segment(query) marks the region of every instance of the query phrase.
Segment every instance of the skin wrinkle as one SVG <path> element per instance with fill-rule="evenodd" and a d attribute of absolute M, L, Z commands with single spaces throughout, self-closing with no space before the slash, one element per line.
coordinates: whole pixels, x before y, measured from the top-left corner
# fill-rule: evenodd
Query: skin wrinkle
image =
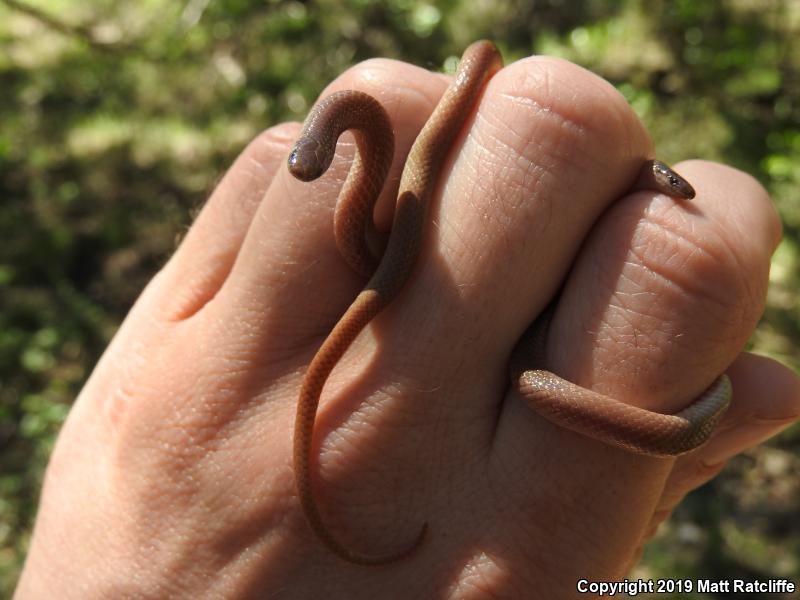
<path fill-rule="evenodd" d="M 580 136 L 590 134 L 601 139 L 607 139 L 610 134 L 608 130 L 609 125 L 615 129 L 622 128 L 615 137 L 629 141 L 641 139 L 644 133 L 640 123 L 631 116 L 630 108 L 622 96 L 611 86 L 580 67 L 559 59 L 532 57 L 523 61 L 527 64 L 533 64 L 535 68 L 515 71 L 514 89 L 525 90 L 516 93 L 508 92 L 505 97 L 510 98 L 517 111 L 521 107 L 547 113 L 556 112 L 570 128 L 574 127 Z M 628 156 L 638 155 L 638 150 L 633 154 L 628 151 Z"/>
<path fill-rule="evenodd" d="M 556 117 L 559 124 L 570 134 L 565 136 L 556 136 L 558 144 L 542 141 L 541 126 L 536 130 L 539 135 L 525 136 L 535 144 L 537 149 L 547 144 L 548 151 L 544 152 L 533 150 L 537 155 L 554 156 L 552 164 L 559 164 L 559 170 L 563 169 L 563 163 L 575 164 L 575 172 L 584 172 L 591 164 L 596 162 L 596 156 L 585 156 L 582 163 L 578 163 L 573 151 L 566 151 L 574 147 L 583 147 L 580 137 L 587 128 L 575 121 L 570 121 L 566 111 L 556 111 L 550 108 L 543 112 L 541 105 L 527 96 L 511 96 L 505 93 L 504 97 L 508 98 L 513 104 L 529 104 L 533 101 L 537 113 L 534 118 L 540 117 L 544 114 Z M 509 218 L 518 218 L 517 208 L 505 197 L 501 207 L 505 211 L 510 213 Z M 512 148 L 511 153 L 520 156 L 528 155 L 529 149 Z M 529 204 L 526 200 L 531 196 L 527 195 L 521 198 L 519 204 Z M 547 188 L 540 196 L 545 198 L 556 195 L 547 193 Z M 577 207 L 576 203 L 562 203 L 561 207 L 573 206 Z M 551 186 L 557 185 L 555 178 Z M 539 178 L 542 182 L 545 178 L 540 175 Z M 549 134 L 547 140 L 554 139 Z M 558 146 L 566 150 L 557 150 Z M 548 167 L 543 170 L 547 173 Z"/>
<path fill-rule="evenodd" d="M 479 258 L 484 256 L 483 251 L 487 234 L 485 230 L 480 230 L 476 232 L 480 237 L 481 243 L 476 244 L 471 236 L 472 232 L 459 225 L 464 223 L 462 210 L 448 210 L 443 201 L 439 206 L 433 208 L 431 217 L 436 225 L 435 238 L 434 242 L 445 263 L 449 265 L 461 263 L 456 257 L 463 256 L 472 256 Z M 466 190 L 472 189 L 472 186 L 482 184 L 474 173 L 473 163 L 469 163 L 458 170 L 460 181 L 467 181 Z M 466 193 L 466 200 L 470 212 L 476 213 L 481 209 L 475 204 L 474 193 Z M 465 143 L 465 147 L 471 146 L 472 132 Z M 466 289 L 462 283 L 456 283 L 456 290 Z M 446 197 L 450 195 L 446 189 L 441 196 Z M 460 174 L 465 170 L 469 171 L 467 177 Z M 466 180 L 470 172 L 474 174 Z M 456 197 L 463 194 L 455 193 Z M 474 283 L 468 287 L 474 287 Z"/>
<path fill-rule="evenodd" d="M 666 353 L 662 351 L 663 345 L 669 343 L 674 336 L 668 331 L 660 331 L 649 327 L 648 322 L 652 322 L 656 326 L 663 321 L 653 316 L 653 313 L 645 308 L 637 309 L 638 300 L 633 307 L 622 301 L 609 304 L 609 312 L 616 315 L 616 319 L 624 321 L 620 324 L 612 322 L 611 317 L 603 321 L 608 325 L 607 329 L 608 335 L 607 339 L 609 350 L 618 345 L 622 347 L 630 346 L 635 349 L 637 357 L 645 347 L 651 352 Z M 655 357 L 650 361 L 654 366 L 663 362 L 660 357 Z M 654 340 L 655 335 L 651 334 L 651 330 L 654 334 L 663 333 L 664 339 Z M 613 298 L 623 298 L 625 294 L 617 293 Z M 651 340 L 650 344 L 645 345 L 642 341 L 642 336 L 646 340 Z M 627 337 L 633 337 L 633 342 L 627 342 Z M 599 337 L 595 340 L 602 342 L 604 340 Z M 644 337 L 641 332 L 648 332 Z"/>
<path fill-rule="evenodd" d="M 429 71 L 397 60 L 382 58 L 370 58 L 350 68 L 333 84 L 327 87 L 321 96 L 325 96 L 335 91 L 352 88 L 357 89 L 374 96 L 385 106 L 388 106 L 383 96 L 387 96 L 386 90 L 392 90 L 392 98 L 402 97 L 405 104 L 416 99 L 422 100 L 421 104 L 428 107 L 426 114 L 430 114 L 438 102 L 451 77 L 441 75 L 442 85 L 438 91 L 432 91 L 426 85 L 422 88 L 416 84 L 420 75 L 427 77 L 431 75 Z M 397 110 L 387 108 L 387 112 L 393 116 L 397 114 Z M 393 101 L 388 107 L 397 107 Z M 393 119 L 393 123 L 398 122 Z"/>
<path fill-rule="evenodd" d="M 503 139 L 507 135 L 512 135 L 511 129 L 499 116 L 494 122 L 503 126 L 502 135 L 493 134 L 491 138 L 494 144 L 505 151 L 502 157 L 499 152 L 493 153 L 496 164 L 505 166 L 492 172 L 492 178 L 475 176 L 476 182 L 491 182 L 493 189 L 504 189 L 502 194 L 495 192 L 484 197 L 503 200 L 493 202 L 488 213 L 490 215 L 500 209 L 505 218 L 501 221 L 498 217 L 494 217 L 495 221 L 503 226 L 504 230 L 510 229 L 510 225 L 519 218 L 520 210 L 532 204 L 530 201 L 532 197 L 547 197 L 546 193 L 539 194 L 533 190 L 540 187 L 547 174 L 551 172 L 552 166 L 537 165 L 524 157 L 530 154 L 529 149 L 535 144 L 536 148 L 542 147 L 545 143 L 530 139 L 525 149 L 517 149 Z M 477 167 L 488 173 L 490 168 L 479 162 Z M 529 185 L 531 181 L 537 182 L 534 186 Z M 524 239 L 536 239 L 531 236 Z M 532 154 L 539 154 L 535 149 Z"/>
<path fill-rule="evenodd" d="M 722 261 L 709 252 L 705 244 L 696 242 L 681 233 L 679 228 L 672 227 L 668 221 L 661 223 L 648 218 L 647 229 L 657 232 L 642 234 L 648 239 L 657 239 L 667 237 L 671 240 L 685 243 L 692 248 L 691 252 L 676 251 L 671 254 L 685 258 L 683 263 L 671 268 L 667 261 L 659 259 L 651 260 L 652 251 L 647 244 L 631 245 L 630 252 L 635 257 L 634 262 L 651 274 L 660 278 L 678 289 L 688 297 L 700 298 L 705 302 L 711 302 L 719 310 L 709 311 L 709 315 L 717 316 L 723 324 L 730 324 L 739 327 L 748 313 L 752 312 L 746 307 L 740 305 L 733 315 L 730 310 L 738 306 L 732 306 L 728 300 L 730 296 L 730 286 L 708 285 L 709 280 L 719 271 L 716 267 Z M 703 261 L 710 266 L 706 269 L 697 259 L 698 255 L 709 258 Z M 720 330 L 730 330 L 730 327 L 721 327 Z M 702 271 L 698 275 L 698 268 Z"/>
<path fill-rule="evenodd" d="M 547 367 L 552 369 L 553 364 L 558 364 L 561 372 L 565 378 L 588 385 L 590 380 L 594 379 L 592 370 L 593 356 L 602 351 L 604 346 L 588 343 L 571 348 L 556 343 L 551 352 L 549 346 L 546 356 L 549 360 Z M 627 277 L 624 269 L 618 272 L 614 268 L 614 261 L 593 260 L 588 262 L 588 267 L 591 271 L 591 276 L 586 277 L 584 281 L 595 283 L 591 288 L 569 292 L 569 283 L 576 274 L 576 266 L 572 267 L 571 271 L 566 275 L 564 296 L 577 298 L 591 296 L 597 296 L 601 291 L 603 295 L 615 292 L 617 282 Z M 604 324 L 610 324 L 606 315 L 608 308 L 598 307 L 601 313 L 586 314 L 577 324 L 578 315 L 573 317 L 573 323 L 564 325 L 565 329 L 570 328 L 574 330 L 578 329 L 586 333 L 595 341 L 602 341 L 601 333 L 610 334 L 608 327 L 603 327 Z M 611 236 L 610 240 L 605 242 L 608 255 L 613 256 L 617 251 L 607 245 L 618 241 L 617 236 Z M 557 340 L 563 336 L 551 336 Z M 610 307 L 612 303 L 613 297 L 609 302 Z M 567 355 L 566 361 L 563 355 Z"/>
<path fill-rule="evenodd" d="M 523 93 L 516 95 L 506 93 L 501 95 L 510 101 L 518 111 L 519 106 L 524 106 L 529 109 L 533 105 L 537 114 L 533 118 L 537 118 L 544 114 L 558 115 L 561 127 L 565 127 L 577 138 L 570 140 L 570 136 L 559 138 L 560 145 L 571 150 L 567 152 L 554 151 L 553 145 L 548 145 L 548 151 L 543 154 L 549 156 L 556 154 L 558 158 L 553 162 L 574 162 L 572 149 L 581 136 L 587 129 L 583 121 L 572 118 L 568 111 L 554 109 L 535 101 L 535 96 L 558 97 L 557 93 L 548 95 L 549 86 L 544 86 L 544 93 L 537 89 L 533 94 Z M 587 165 L 595 162 L 596 157 L 587 157 L 586 164 L 576 164 L 576 172 L 584 171 Z M 538 148 L 542 147 L 541 136 L 533 135 L 526 138 L 535 140 Z M 544 69 L 544 79 L 549 82 L 550 75 L 548 70 Z M 515 149 L 517 154 L 524 156 L 528 152 L 525 150 Z M 538 80 L 531 87 L 536 87 Z M 617 94 L 616 98 L 619 102 L 620 98 Z M 577 147 L 582 147 L 582 144 L 577 144 Z M 524 84 L 518 87 L 525 88 Z M 584 117 L 579 112 L 579 117 Z M 543 196 L 548 196 L 545 192 Z"/>
<path fill-rule="evenodd" d="M 573 127 L 567 116 L 552 108 L 545 108 L 538 104 L 534 104 L 537 110 L 525 122 L 538 124 L 526 134 L 514 127 L 509 127 L 509 119 L 503 118 L 506 114 L 515 116 L 510 122 L 516 122 L 518 118 L 518 107 L 504 111 L 495 118 L 494 122 L 501 126 L 504 135 L 494 135 L 496 141 L 508 150 L 508 156 L 515 157 L 517 161 L 523 161 L 528 156 L 535 156 L 539 159 L 536 163 L 528 161 L 529 165 L 534 166 L 544 174 L 560 171 L 559 166 L 566 164 L 574 167 L 575 172 L 581 172 L 595 163 L 596 157 L 590 156 L 583 164 L 574 158 L 574 149 L 582 147 L 583 130 L 577 124 Z M 559 182 L 559 178 L 550 176 L 552 183 L 541 196 L 547 196 L 547 189 L 551 189 Z M 520 205 L 524 205 L 530 195 L 527 189 L 526 193 L 521 199 Z M 514 104 L 514 97 L 501 93 L 498 98 L 511 98 Z M 519 147 L 512 145 L 513 140 L 520 141 Z M 547 160 L 546 165 L 541 161 L 544 156 Z M 544 177 L 539 175 L 538 180 L 543 181 Z M 555 123 L 555 127 L 551 129 L 550 123 Z M 507 143 L 503 138 L 510 138 Z M 548 134 L 543 136 L 543 131 Z M 566 148 L 566 151 L 558 148 Z"/>
<path fill-rule="evenodd" d="M 206 264 L 213 264 L 217 263 L 224 265 L 222 269 L 195 271 L 187 278 L 186 285 L 180 287 L 164 308 L 164 321 L 177 324 L 188 321 L 197 315 L 208 303 L 212 302 L 219 288 L 224 281 L 235 257 L 235 253 L 224 252 L 218 256 L 210 256 L 206 258 Z"/>
<path fill-rule="evenodd" d="M 601 327 L 592 334 L 594 343 L 586 345 L 594 349 L 595 360 L 581 358 L 580 362 L 590 365 L 626 364 L 619 358 L 629 353 L 637 356 L 638 372 L 655 372 L 663 363 L 664 346 L 681 341 L 670 331 L 659 331 L 658 324 L 671 321 L 667 318 L 653 318 L 654 311 L 653 306 L 664 306 L 663 293 L 646 292 L 645 296 L 651 301 L 643 304 L 641 300 L 641 292 L 625 293 L 625 289 L 632 286 L 636 289 L 675 289 L 675 284 L 670 278 L 653 269 L 648 269 L 642 258 L 638 260 L 627 260 L 617 279 L 606 275 L 596 276 L 592 280 L 604 282 L 601 287 L 616 290 L 611 297 L 605 314 L 596 318 Z M 613 383 L 608 381 L 604 385 L 595 383 L 597 376 L 601 376 L 601 380 L 607 377 L 607 369 L 588 366 L 582 373 L 569 373 L 575 380 L 604 393 L 616 393 L 617 397 L 626 398 L 638 405 L 644 405 L 640 394 L 623 395 L 620 390 L 631 388 L 626 383 L 634 373 L 624 368 L 613 370 L 621 374 Z M 662 279 L 663 284 L 639 284 L 642 279 L 637 273 L 645 273 L 647 277 Z M 648 351 L 645 355 L 635 350 L 644 348 L 643 339 L 648 340 Z M 621 284 L 619 280 L 628 280 L 629 284 Z M 644 325 L 650 320 L 656 326 Z M 651 367 L 641 364 L 643 360 L 649 363 Z M 641 337 L 641 332 L 647 332 L 646 338 Z M 597 333 L 604 332 L 602 336 Z"/>
<path fill-rule="evenodd" d="M 602 329 L 604 336 L 595 336 L 596 349 L 593 355 L 597 358 L 592 364 L 603 365 L 615 364 L 614 372 L 619 373 L 612 382 L 607 376 L 602 377 L 603 369 L 589 369 L 580 381 L 586 381 L 586 386 L 602 393 L 608 394 L 645 408 L 659 404 L 655 399 L 649 403 L 639 394 L 640 383 L 632 380 L 643 373 L 651 372 L 663 365 L 663 357 L 666 353 L 649 334 L 644 339 L 653 341 L 646 345 L 642 343 L 642 331 L 648 331 L 642 325 L 643 321 L 638 321 L 639 327 L 634 326 L 637 321 L 625 313 L 634 313 L 620 306 L 618 318 L 624 319 L 624 324 L 610 324 Z M 648 320 L 654 320 L 644 310 L 641 314 Z M 636 357 L 631 361 L 628 356 Z"/>
<path fill-rule="evenodd" d="M 498 205 L 502 207 L 503 203 L 497 201 L 500 196 L 496 191 L 496 186 L 501 185 L 487 174 L 502 171 L 498 166 L 499 156 L 485 147 L 487 143 L 476 140 L 480 133 L 472 133 L 473 129 L 470 134 L 469 148 L 464 151 L 474 156 L 477 151 L 479 160 L 471 161 L 466 164 L 464 169 L 459 170 L 457 175 L 465 190 L 469 190 L 465 195 L 469 206 L 468 215 L 475 215 L 465 220 L 463 214 L 454 215 L 452 223 L 462 224 L 457 227 L 451 226 L 449 230 L 453 232 L 461 242 L 460 249 L 463 254 L 470 256 L 481 263 L 492 259 L 492 254 L 485 251 L 489 246 L 492 227 L 485 225 L 487 221 L 503 225 L 502 229 L 507 229 L 508 222 L 500 223 L 496 215 L 505 213 L 497 210 Z M 458 261 L 449 256 L 447 264 L 464 264 L 466 261 Z M 447 211 L 445 206 L 442 212 L 450 215 L 456 211 Z M 484 131 L 478 126 L 478 132 Z M 441 236 L 447 239 L 451 236 Z"/>
<path fill-rule="evenodd" d="M 493 221 L 500 224 L 504 230 L 509 229 L 508 225 L 520 217 L 518 213 L 520 207 L 534 207 L 535 203 L 531 203 L 529 189 L 526 189 L 524 181 L 519 183 L 507 184 L 515 179 L 508 176 L 509 173 L 521 173 L 511 165 L 510 168 L 499 169 L 503 181 L 497 181 L 495 177 L 487 178 L 473 175 L 476 185 L 466 185 L 467 189 L 472 190 L 469 195 L 470 201 L 476 208 L 474 212 L 495 215 Z M 511 189 L 517 189 L 521 192 L 517 194 L 506 192 L 502 195 L 495 193 L 475 194 L 476 187 L 483 185 L 488 178 L 492 185 L 499 186 L 504 183 Z M 522 161 L 522 157 L 529 153 L 529 150 L 517 150 L 505 143 L 502 135 L 492 135 L 490 139 L 497 145 L 508 148 L 507 156 L 518 156 L 517 162 Z M 540 238 L 533 232 L 529 231 L 518 241 L 507 240 L 508 245 L 515 245 L 520 244 L 524 247 L 536 242 Z M 484 119 L 487 123 L 496 121 L 502 124 L 503 133 L 513 131 L 504 120 L 492 118 L 492 112 Z M 548 218 L 539 217 L 533 221 L 537 231 L 544 231 L 549 222 Z M 535 168 L 541 169 L 541 167 L 533 167 L 533 163 L 525 161 L 525 167 L 530 173 Z M 479 144 L 477 136 L 482 134 L 485 128 L 476 128 L 478 133 L 474 134 L 475 143 Z M 481 206 L 488 205 L 490 209 L 482 211 L 476 206 L 480 200 Z M 478 168 L 488 169 L 483 162 L 478 162 Z M 505 214 L 506 218 L 501 221 L 497 216 Z M 544 193 L 540 196 L 545 199 L 548 195 Z M 536 148 L 541 146 L 543 142 L 538 142 Z M 460 179 L 464 179 L 463 175 L 459 173 Z M 502 196 L 502 202 L 496 200 Z M 539 207 L 535 207 L 539 211 L 544 210 Z M 487 146 L 486 141 L 480 145 Z M 487 260 L 491 256 L 486 254 Z M 499 156 L 499 152 L 493 154 Z M 537 179 L 542 180 L 540 175 Z M 516 202 L 512 200 L 518 198 Z"/>
<path fill-rule="evenodd" d="M 656 269 L 660 269 L 660 261 L 656 262 L 655 265 L 649 265 L 647 258 L 648 254 L 647 253 L 653 249 L 653 245 L 647 246 L 641 245 L 643 246 L 634 246 L 634 250 L 642 248 L 643 253 L 635 253 L 636 259 L 627 259 L 626 264 L 636 263 L 636 269 L 642 269 L 642 263 L 645 269 L 649 269 L 650 275 L 657 275 L 666 282 L 666 289 L 673 288 L 676 286 L 675 278 L 665 274 Z M 613 281 L 605 286 L 609 289 L 618 288 L 620 284 L 616 281 Z M 648 219 L 652 220 L 653 213 L 661 217 L 662 213 L 658 212 L 648 211 Z M 696 293 L 696 289 L 691 289 L 685 292 L 688 294 Z M 721 312 L 726 315 L 730 313 L 723 310 L 716 312 L 717 315 Z M 608 279 L 608 277 L 602 277 L 600 278 L 594 278 L 603 281 Z M 674 227 L 671 221 L 665 221 L 670 227 Z M 685 273 L 679 271 L 679 276 L 684 277 Z M 621 305 L 626 307 L 631 303 L 621 303 Z M 690 283 L 696 283 L 694 279 L 689 278 Z M 736 330 L 739 331 L 739 323 L 736 323 Z M 658 233 L 651 237 L 658 239 Z M 715 259 L 711 259 L 708 263 L 714 263 Z M 655 250 L 654 254 L 659 255 L 659 251 Z M 671 205 L 667 211 L 672 212 Z M 626 269 L 622 269 L 622 273 L 625 273 Z M 648 237 L 645 235 L 641 235 L 642 238 Z M 632 311 L 635 307 L 627 309 Z M 648 227 L 651 221 L 647 221 Z M 686 272 L 692 272 L 690 269 Z M 680 251 L 678 254 L 681 255 Z"/>
<path fill-rule="evenodd" d="M 643 138 L 649 143 L 649 139 L 639 120 L 631 117 L 630 107 L 624 97 L 610 84 L 604 80 L 593 76 L 593 74 L 567 61 L 549 57 L 543 60 L 554 64 L 554 68 L 548 71 L 551 80 L 558 78 L 561 87 L 571 86 L 575 91 L 576 100 L 572 105 L 583 107 L 569 120 L 579 122 L 590 115 L 594 115 L 595 110 L 605 111 L 603 117 L 588 119 L 584 125 L 578 125 L 582 128 L 593 129 L 600 123 L 604 124 L 611 122 L 622 127 L 622 131 L 616 136 L 617 144 L 621 141 L 626 144 L 626 152 L 623 156 L 639 158 L 640 146 L 637 142 Z M 574 81 L 581 81 L 581 87 L 588 84 L 592 89 L 586 90 L 576 87 Z M 604 128 L 599 134 L 604 140 L 607 134 Z M 587 100 L 593 103 L 588 105 Z"/>

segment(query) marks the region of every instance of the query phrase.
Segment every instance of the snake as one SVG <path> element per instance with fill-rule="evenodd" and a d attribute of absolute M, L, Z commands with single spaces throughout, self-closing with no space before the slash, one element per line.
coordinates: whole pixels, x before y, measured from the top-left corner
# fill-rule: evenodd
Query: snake
<path fill-rule="evenodd" d="M 311 458 L 315 421 L 321 394 L 328 376 L 362 330 L 396 297 L 408 280 L 420 254 L 425 228 L 427 210 L 441 164 L 454 140 L 473 111 L 488 80 L 503 67 L 501 55 L 493 43 L 484 39 L 470 45 L 461 56 L 455 76 L 414 141 L 404 164 L 388 239 L 378 233 L 373 222 L 373 209 L 388 174 L 394 156 L 394 135 L 386 109 L 370 95 L 353 89 L 332 93 L 318 102 L 310 112 L 288 158 L 288 169 L 295 178 L 308 182 L 323 175 L 332 162 L 338 138 L 344 131 L 352 131 L 357 151 L 337 200 L 333 221 L 337 249 L 351 269 L 369 280 L 320 345 L 304 374 L 297 403 L 293 442 L 293 464 L 296 490 L 304 516 L 318 539 L 334 554 L 351 563 L 363 565 L 385 565 L 405 558 L 416 552 L 425 539 L 428 526 L 423 524 L 413 541 L 400 550 L 386 554 L 368 554 L 348 548 L 325 526 L 312 482 Z M 732 400 L 731 380 L 724 373 L 684 409 L 674 414 L 661 414 L 632 406 L 565 380 L 544 368 L 544 345 L 553 308 L 548 308 L 532 325 L 513 350 L 509 368 L 511 385 L 533 410 L 555 424 L 636 454 L 664 457 L 676 456 L 696 448 L 707 440 Z M 652 190 L 680 199 L 692 199 L 696 193 L 688 182 L 660 160 L 645 160 L 631 190 Z"/>

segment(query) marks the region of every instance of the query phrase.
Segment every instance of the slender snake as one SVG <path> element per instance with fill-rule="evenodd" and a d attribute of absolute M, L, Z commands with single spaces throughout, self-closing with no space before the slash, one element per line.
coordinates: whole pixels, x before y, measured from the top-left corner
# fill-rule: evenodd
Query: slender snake
<path fill-rule="evenodd" d="M 358 150 L 338 200 L 334 218 L 334 231 L 338 249 L 350 268 L 370 279 L 323 342 L 304 375 L 297 406 L 294 436 L 295 482 L 302 508 L 313 531 L 332 552 L 352 563 L 378 566 L 407 557 L 421 546 L 428 526 L 424 524 L 413 542 L 401 551 L 386 555 L 366 555 L 347 548 L 325 527 L 313 490 L 310 465 L 313 432 L 320 395 L 329 374 L 364 327 L 398 294 L 408 279 L 419 255 L 424 233 L 427 207 L 439 168 L 451 144 L 475 106 L 485 83 L 503 66 L 498 50 L 490 41 L 479 41 L 466 48 L 453 80 L 413 144 L 403 169 L 390 235 L 384 247 L 373 225 L 373 209 L 393 159 L 394 141 L 390 120 L 382 106 L 371 96 L 352 90 L 335 93 L 321 100 L 310 113 L 288 161 L 291 174 L 306 182 L 320 177 L 332 162 L 338 137 L 347 129 L 353 132 Z M 690 451 L 706 441 L 729 404 L 732 394 L 730 379 L 724 373 L 688 407 L 673 415 L 655 413 L 623 403 L 571 383 L 550 372 L 532 367 L 544 364 L 544 347 L 550 311 L 546 310 L 515 347 L 510 367 L 512 384 L 532 409 L 556 424 L 632 452 L 656 456 L 672 456 Z M 694 190 L 684 179 L 658 160 L 646 161 L 632 190 L 649 189 L 686 199 L 694 198 Z"/>

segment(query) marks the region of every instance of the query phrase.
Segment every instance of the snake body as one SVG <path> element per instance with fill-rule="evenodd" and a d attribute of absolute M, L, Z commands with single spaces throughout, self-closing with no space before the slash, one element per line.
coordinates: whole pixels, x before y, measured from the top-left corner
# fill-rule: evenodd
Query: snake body
<path fill-rule="evenodd" d="M 502 67 L 502 59 L 493 43 L 481 40 L 467 47 L 453 80 L 413 144 L 403 168 L 391 231 L 383 252 L 371 216 L 392 160 L 394 141 L 390 120 L 381 105 L 369 95 L 351 90 L 335 93 L 320 101 L 309 115 L 288 160 L 290 173 L 306 182 L 321 176 L 332 162 L 338 137 L 347 129 L 354 133 L 358 151 L 337 202 L 333 228 L 340 253 L 351 268 L 370 279 L 324 341 L 305 373 L 298 400 L 294 433 L 294 463 L 296 487 L 303 511 L 314 533 L 333 553 L 352 563 L 377 566 L 407 557 L 420 547 L 428 526 L 424 523 L 412 544 L 389 555 L 368 555 L 348 549 L 324 525 L 312 484 L 310 463 L 314 425 L 321 392 L 330 373 L 359 333 L 402 290 L 417 260 L 422 243 L 429 200 L 440 167 L 454 139 L 470 115 L 487 80 Z M 675 415 L 662 415 L 624 404 L 568 382 L 547 371 L 528 367 L 544 364 L 542 356 L 548 318 L 539 319 L 515 350 L 511 366 L 512 382 L 529 405 L 552 422 L 636 453 L 665 456 L 683 453 L 705 442 L 730 401 L 730 382 L 724 374 L 690 406 Z M 687 182 L 661 162 L 647 160 L 633 189 L 651 189 L 690 199 L 695 193 Z"/>

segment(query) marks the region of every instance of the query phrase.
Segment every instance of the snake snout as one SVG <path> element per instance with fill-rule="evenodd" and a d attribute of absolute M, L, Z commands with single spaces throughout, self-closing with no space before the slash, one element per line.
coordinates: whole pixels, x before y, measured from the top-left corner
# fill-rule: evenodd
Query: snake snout
<path fill-rule="evenodd" d="M 689 182 L 664 163 L 658 160 L 652 160 L 652 171 L 655 182 L 661 187 L 661 189 L 678 197 L 686 199 L 693 199 L 696 194 L 694 189 Z"/>
<path fill-rule="evenodd" d="M 304 182 L 308 182 L 318 178 L 327 170 L 332 160 L 332 155 L 329 156 L 322 152 L 322 146 L 318 141 L 310 137 L 301 137 L 297 142 L 289 156 L 288 161 L 288 167 L 291 174 L 296 178 Z"/>

